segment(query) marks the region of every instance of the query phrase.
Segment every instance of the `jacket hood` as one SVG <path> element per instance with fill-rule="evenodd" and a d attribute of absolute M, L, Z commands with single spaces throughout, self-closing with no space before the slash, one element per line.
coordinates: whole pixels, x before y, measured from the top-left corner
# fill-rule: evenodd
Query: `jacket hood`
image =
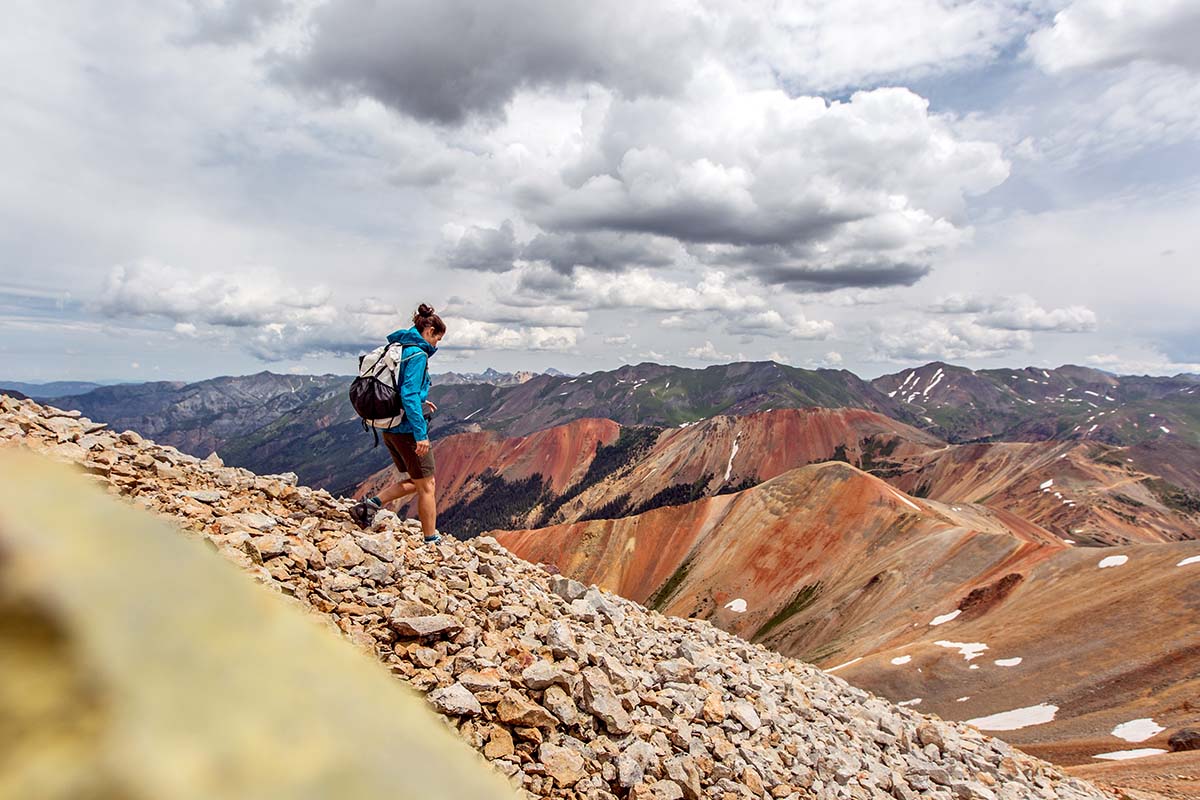
<path fill-rule="evenodd" d="M 388 341 L 394 343 L 400 343 L 405 346 L 416 346 L 422 349 L 428 355 L 433 355 L 438 349 L 429 344 L 418 331 L 415 327 L 397 331 L 388 336 Z"/>

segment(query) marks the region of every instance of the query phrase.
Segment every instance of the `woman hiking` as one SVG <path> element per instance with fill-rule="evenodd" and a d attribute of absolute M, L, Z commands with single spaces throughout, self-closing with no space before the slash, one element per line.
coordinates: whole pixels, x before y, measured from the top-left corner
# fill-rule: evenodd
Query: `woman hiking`
<path fill-rule="evenodd" d="M 412 328 L 395 331 L 387 337 L 389 342 L 402 344 L 401 367 L 398 371 L 397 382 L 404 413 L 401 423 L 383 431 L 382 436 L 398 472 L 407 474 L 409 478 L 398 480 L 379 494 L 361 501 L 350 509 L 350 517 L 362 528 L 368 527 L 379 510 L 387 503 L 416 494 L 418 513 L 426 543 L 437 543 L 441 538 L 436 528 L 436 507 L 433 453 L 430 444 L 424 410 L 435 411 L 437 406 L 427 399 L 430 387 L 427 363 L 446 331 L 446 325 L 430 306 L 421 304 L 414 315 Z"/>

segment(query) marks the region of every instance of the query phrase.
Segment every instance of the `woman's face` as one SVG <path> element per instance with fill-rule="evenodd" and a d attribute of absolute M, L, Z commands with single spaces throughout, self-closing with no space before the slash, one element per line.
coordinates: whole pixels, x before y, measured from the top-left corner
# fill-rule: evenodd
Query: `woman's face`
<path fill-rule="evenodd" d="M 431 325 L 420 332 L 425 341 L 431 346 L 436 348 L 444 335 L 444 332 L 440 333 L 435 333 L 433 328 Z"/>

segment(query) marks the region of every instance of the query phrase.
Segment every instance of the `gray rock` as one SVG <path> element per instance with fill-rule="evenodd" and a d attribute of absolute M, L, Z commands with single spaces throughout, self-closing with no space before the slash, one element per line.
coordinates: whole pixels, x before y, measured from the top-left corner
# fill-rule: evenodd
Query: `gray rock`
<path fill-rule="evenodd" d="M 568 602 L 570 602 L 584 597 L 588 590 L 586 586 L 579 582 L 561 575 L 550 576 L 549 583 L 551 591 Z"/>
<path fill-rule="evenodd" d="M 582 707 L 603 722 L 610 733 L 621 735 L 631 732 L 633 727 L 632 720 L 613 690 L 605 673 L 598 668 L 588 667 L 583 670 L 579 693 Z"/>
<path fill-rule="evenodd" d="M 460 683 L 455 683 L 447 687 L 436 690 L 429 695 L 429 700 L 438 711 L 453 716 L 474 716 L 482 713 L 482 706 L 470 691 Z"/>

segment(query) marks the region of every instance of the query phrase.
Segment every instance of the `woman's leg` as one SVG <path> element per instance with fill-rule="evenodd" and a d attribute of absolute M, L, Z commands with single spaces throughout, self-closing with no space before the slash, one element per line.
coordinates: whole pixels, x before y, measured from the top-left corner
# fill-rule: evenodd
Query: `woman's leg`
<path fill-rule="evenodd" d="M 408 478 L 395 482 L 379 493 L 378 497 L 382 505 L 384 506 L 393 501 L 413 494 L 417 489 L 412 480 Z"/>
<path fill-rule="evenodd" d="M 425 478 L 415 478 L 411 479 L 417 494 L 418 516 L 421 521 L 424 537 L 428 539 L 437 535 L 436 522 L 436 508 L 435 479 L 432 475 Z"/>

